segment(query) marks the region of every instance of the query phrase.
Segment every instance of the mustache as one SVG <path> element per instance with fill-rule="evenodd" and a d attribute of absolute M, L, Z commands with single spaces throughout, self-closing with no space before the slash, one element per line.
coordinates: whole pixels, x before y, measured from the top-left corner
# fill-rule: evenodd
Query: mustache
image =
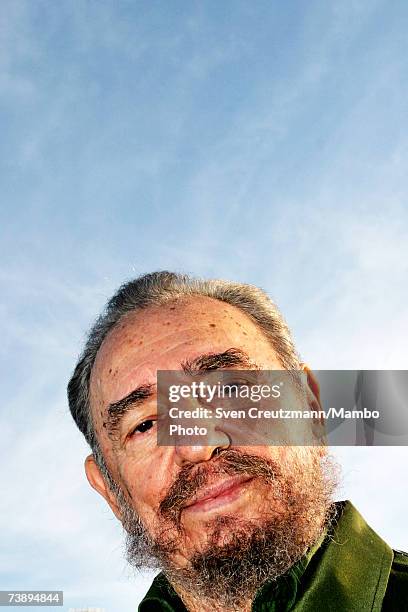
<path fill-rule="evenodd" d="M 179 526 L 182 508 L 197 494 L 201 487 L 206 485 L 218 475 L 247 475 L 251 477 L 262 479 L 266 484 L 278 480 L 283 475 L 278 462 L 232 449 L 225 449 L 215 458 L 208 462 L 208 465 L 201 465 L 187 464 L 180 471 L 176 479 L 159 505 L 158 513 L 162 518 L 170 520 Z"/>

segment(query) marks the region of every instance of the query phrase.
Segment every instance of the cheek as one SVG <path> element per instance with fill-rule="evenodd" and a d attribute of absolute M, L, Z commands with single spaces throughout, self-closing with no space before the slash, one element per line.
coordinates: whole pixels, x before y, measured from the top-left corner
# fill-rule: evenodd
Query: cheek
<path fill-rule="evenodd" d="M 155 461 L 149 461 L 149 465 L 142 461 L 128 461 L 122 464 L 120 474 L 122 481 L 126 486 L 132 498 L 134 508 L 142 518 L 157 513 L 158 507 L 163 498 L 166 494 L 171 484 L 168 474 L 168 470 L 163 469 L 160 453 Z"/>

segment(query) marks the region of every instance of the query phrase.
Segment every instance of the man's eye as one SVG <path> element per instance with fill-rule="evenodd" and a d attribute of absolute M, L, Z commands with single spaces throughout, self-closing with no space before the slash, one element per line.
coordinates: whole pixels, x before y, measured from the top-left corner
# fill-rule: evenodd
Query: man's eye
<path fill-rule="evenodd" d="M 154 426 L 155 421 L 151 419 L 147 419 L 138 425 L 131 433 L 131 435 L 137 434 L 137 433 L 141 434 L 144 433 L 149 430 Z"/>

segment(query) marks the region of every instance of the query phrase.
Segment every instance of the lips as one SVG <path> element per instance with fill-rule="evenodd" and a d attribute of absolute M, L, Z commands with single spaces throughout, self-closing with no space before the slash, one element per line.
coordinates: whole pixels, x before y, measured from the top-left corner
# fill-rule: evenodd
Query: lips
<path fill-rule="evenodd" d="M 239 496 L 243 487 L 241 486 L 252 480 L 253 476 L 238 475 L 210 485 L 202 489 L 199 493 L 192 501 L 185 505 L 183 509 L 192 510 L 203 510 L 218 506 L 233 500 Z"/>

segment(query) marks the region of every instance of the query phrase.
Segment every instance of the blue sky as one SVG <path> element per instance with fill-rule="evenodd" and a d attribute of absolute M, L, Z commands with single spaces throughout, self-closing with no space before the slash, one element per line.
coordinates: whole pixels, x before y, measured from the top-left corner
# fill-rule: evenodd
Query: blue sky
<path fill-rule="evenodd" d="M 108 508 L 87 485 L 81 466 L 87 450 L 67 415 L 65 387 L 87 329 L 111 293 L 124 280 L 143 272 L 165 268 L 259 284 L 276 299 L 292 328 L 301 354 L 315 368 L 407 368 L 408 293 L 407 118 L 408 81 L 407 48 L 408 5 L 404 2 L 349 0 L 334 2 L 150 2 L 3 0 L 0 15 L 0 67 L 1 293 L 2 447 L 0 451 L 4 497 L 0 500 L 1 533 L 0 576 L 1 588 L 56 588 L 66 591 L 66 608 L 97 605 L 111 612 L 132 612 L 151 578 L 134 577 L 123 561 L 121 532 Z M 344 486 L 338 497 L 350 497 L 376 530 L 395 547 L 408 549 L 405 521 L 408 497 L 402 493 L 408 452 L 405 448 L 342 449 L 337 452 L 344 466 Z"/>

